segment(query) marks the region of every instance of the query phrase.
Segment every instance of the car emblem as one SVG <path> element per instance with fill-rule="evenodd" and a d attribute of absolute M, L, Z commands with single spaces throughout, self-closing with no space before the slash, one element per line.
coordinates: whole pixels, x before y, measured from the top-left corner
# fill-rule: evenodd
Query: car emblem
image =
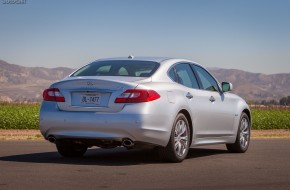
<path fill-rule="evenodd" d="M 93 86 L 95 84 L 93 82 L 89 81 L 87 83 L 88 86 Z"/>

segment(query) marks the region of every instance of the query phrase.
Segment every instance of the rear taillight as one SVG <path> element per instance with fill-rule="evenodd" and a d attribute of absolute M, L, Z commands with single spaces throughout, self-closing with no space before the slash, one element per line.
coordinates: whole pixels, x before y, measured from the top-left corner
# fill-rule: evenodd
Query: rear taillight
<path fill-rule="evenodd" d="M 48 101 L 63 102 L 65 102 L 65 98 L 64 97 L 60 92 L 58 88 L 52 88 L 44 90 L 43 95 L 43 100 Z"/>
<path fill-rule="evenodd" d="M 160 95 L 156 92 L 153 90 L 134 89 L 133 89 L 129 89 L 124 92 L 119 96 L 115 99 L 115 103 L 134 103 L 149 102 L 157 99 L 160 98 Z"/>

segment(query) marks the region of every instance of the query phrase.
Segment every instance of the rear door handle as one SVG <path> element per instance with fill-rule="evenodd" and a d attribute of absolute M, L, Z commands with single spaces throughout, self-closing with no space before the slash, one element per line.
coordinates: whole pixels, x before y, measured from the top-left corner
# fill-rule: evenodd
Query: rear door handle
<path fill-rule="evenodd" d="M 215 100 L 215 99 L 212 95 L 209 100 L 209 101 L 214 102 Z"/>
<path fill-rule="evenodd" d="M 188 99 L 192 99 L 193 97 L 193 95 L 192 94 L 188 92 L 186 95 L 186 96 Z"/>

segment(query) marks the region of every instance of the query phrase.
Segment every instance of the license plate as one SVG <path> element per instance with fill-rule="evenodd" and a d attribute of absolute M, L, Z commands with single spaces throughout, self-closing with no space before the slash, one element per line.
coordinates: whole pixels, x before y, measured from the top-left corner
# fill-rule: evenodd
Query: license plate
<path fill-rule="evenodd" d="M 101 94 L 84 94 L 80 96 L 80 103 L 85 105 L 89 104 L 94 105 L 99 105 L 101 101 Z"/>

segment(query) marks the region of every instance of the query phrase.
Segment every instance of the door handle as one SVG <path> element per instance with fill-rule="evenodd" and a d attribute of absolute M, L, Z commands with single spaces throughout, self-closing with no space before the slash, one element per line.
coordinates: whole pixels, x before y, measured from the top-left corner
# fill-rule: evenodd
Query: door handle
<path fill-rule="evenodd" d="M 193 97 L 193 95 L 192 94 L 188 92 L 186 95 L 186 96 L 188 99 L 192 99 Z"/>
<path fill-rule="evenodd" d="M 214 102 L 215 100 L 215 99 L 212 95 L 209 100 L 209 101 Z"/>

